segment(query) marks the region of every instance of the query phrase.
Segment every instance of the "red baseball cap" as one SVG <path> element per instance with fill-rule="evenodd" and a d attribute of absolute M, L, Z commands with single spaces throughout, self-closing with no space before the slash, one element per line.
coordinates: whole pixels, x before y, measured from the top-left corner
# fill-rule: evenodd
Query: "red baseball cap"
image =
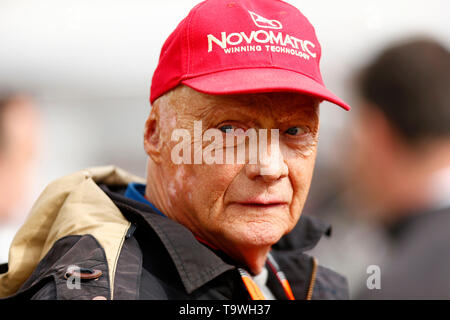
<path fill-rule="evenodd" d="M 229 94 L 286 91 L 298 92 L 311 95 L 338 105 L 349 111 L 349 106 L 325 87 L 321 76 L 319 64 L 321 56 L 321 48 L 312 25 L 298 9 L 282 1 L 274 0 L 207 0 L 195 6 L 168 38 L 162 48 L 158 65 L 153 75 L 150 98 L 151 103 L 168 91 L 180 84 L 186 85 L 200 92 L 211 94 Z"/>

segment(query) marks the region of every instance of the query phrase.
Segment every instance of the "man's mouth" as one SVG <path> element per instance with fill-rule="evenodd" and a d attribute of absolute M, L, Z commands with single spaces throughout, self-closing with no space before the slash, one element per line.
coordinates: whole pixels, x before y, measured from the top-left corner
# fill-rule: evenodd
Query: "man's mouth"
<path fill-rule="evenodd" d="M 239 203 L 239 202 L 235 204 L 237 204 L 245 207 L 254 208 L 261 208 L 259 209 L 268 208 L 273 208 L 285 206 L 288 204 L 284 202 L 265 203 Z"/>
<path fill-rule="evenodd" d="M 253 198 L 242 201 L 240 201 L 234 202 L 237 204 L 241 206 L 255 208 L 274 208 L 278 207 L 287 206 L 288 204 L 289 203 L 278 198 L 271 198 L 273 199 L 268 198 L 256 197 L 258 198 Z"/>

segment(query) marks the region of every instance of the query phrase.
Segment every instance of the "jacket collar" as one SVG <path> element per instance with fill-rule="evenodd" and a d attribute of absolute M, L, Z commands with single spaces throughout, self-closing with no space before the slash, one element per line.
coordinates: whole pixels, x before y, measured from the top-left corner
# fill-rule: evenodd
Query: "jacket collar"
<path fill-rule="evenodd" d="M 171 258 L 176 268 L 184 286 L 187 292 L 190 293 L 218 276 L 224 272 L 236 268 L 232 265 L 227 263 L 212 250 L 199 242 L 189 230 L 180 224 L 166 217 L 159 215 L 149 206 L 125 197 L 120 192 L 113 192 L 105 185 L 100 186 L 113 201 L 127 219 L 141 227 L 147 225 L 157 234 Z"/>
<path fill-rule="evenodd" d="M 310 250 L 316 246 L 322 236 L 331 236 L 332 230 L 331 225 L 317 218 L 310 215 L 303 215 L 291 232 L 280 239 L 277 243 L 272 246 L 273 250 L 281 251 L 304 252 Z"/>
<path fill-rule="evenodd" d="M 157 234 L 171 258 L 187 292 L 190 293 L 225 272 L 235 268 L 232 262 L 221 254 L 200 243 L 190 231 L 180 224 L 168 218 L 157 214 L 150 206 L 123 196 L 124 188 L 112 191 L 107 185 L 99 185 L 103 190 L 113 201 L 129 221 L 140 226 L 147 225 Z M 304 216 L 290 233 L 282 238 L 273 248 L 281 254 L 285 252 L 302 251 L 308 250 L 314 247 L 324 233 L 329 234 L 331 230 L 330 226 L 310 216 Z"/>

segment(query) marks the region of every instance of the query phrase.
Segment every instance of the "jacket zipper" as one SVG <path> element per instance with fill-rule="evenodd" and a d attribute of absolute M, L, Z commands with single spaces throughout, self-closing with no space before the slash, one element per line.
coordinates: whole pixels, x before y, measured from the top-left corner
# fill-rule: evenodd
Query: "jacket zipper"
<path fill-rule="evenodd" d="M 125 239 L 129 239 L 134 233 L 137 227 L 136 224 L 132 223 L 131 224 L 125 236 Z"/>
<path fill-rule="evenodd" d="M 316 258 L 312 257 L 312 261 L 313 265 L 312 269 L 311 278 L 308 289 L 307 293 L 306 300 L 311 300 L 314 288 L 316 278 L 317 268 L 318 263 Z"/>

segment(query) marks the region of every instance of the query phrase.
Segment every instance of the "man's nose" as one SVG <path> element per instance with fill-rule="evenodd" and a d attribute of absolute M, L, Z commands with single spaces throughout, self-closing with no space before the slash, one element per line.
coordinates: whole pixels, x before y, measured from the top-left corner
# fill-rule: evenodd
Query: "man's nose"
<path fill-rule="evenodd" d="M 282 178 L 288 176 L 288 167 L 284 160 L 284 156 L 283 156 L 278 144 L 271 144 L 268 149 L 268 153 L 264 155 L 259 154 L 258 160 L 256 164 L 251 164 L 249 163 L 245 165 L 245 172 L 248 178 L 251 179 L 261 178 L 266 182 L 272 182 Z"/>

